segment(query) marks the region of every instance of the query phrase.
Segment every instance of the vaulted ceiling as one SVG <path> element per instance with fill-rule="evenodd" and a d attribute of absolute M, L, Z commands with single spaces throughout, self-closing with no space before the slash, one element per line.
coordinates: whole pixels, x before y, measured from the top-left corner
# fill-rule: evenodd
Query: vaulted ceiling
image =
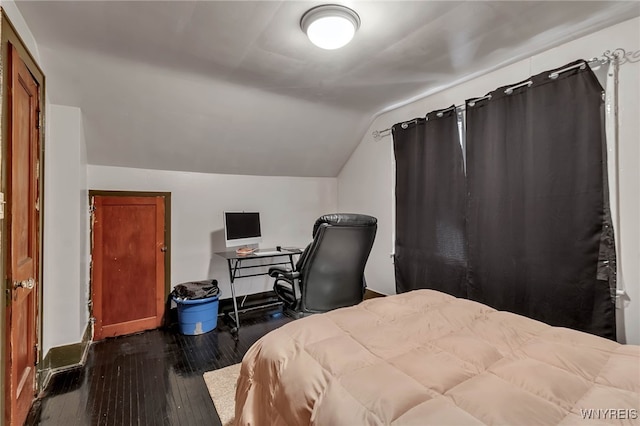
<path fill-rule="evenodd" d="M 217 173 L 298 176 L 336 176 L 361 139 L 375 114 L 408 98 L 440 88 L 471 74 L 515 61 L 640 14 L 640 2 L 594 1 L 469 1 L 349 1 L 342 3 L 356 10 L 363 22 L 353 41 L 342 49 L 327 52 L 312 45 L 298 26 L 303 13 L 321 1 L 20 1 L 16 2 L 37 41 L 51 103 L 81 107 L 90 164 Z"/>

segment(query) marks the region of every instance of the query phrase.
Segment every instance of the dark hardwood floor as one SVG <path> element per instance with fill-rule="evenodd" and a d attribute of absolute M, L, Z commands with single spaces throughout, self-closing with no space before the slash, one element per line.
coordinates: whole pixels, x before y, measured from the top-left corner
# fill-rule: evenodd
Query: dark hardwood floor
<path fill-rule="evenodd" d="M 220 318 L 216 330 L 197 336 L 184 336 L 178 333 L 176 323 L 167 329 L 150 331 L 134 335 L 109 339 L 95 343 L 90 347 L 86 365 L 54 376 L 38 400 L 34 402 L 25 424 L 33 425 L 221 425 L 202 376 L 204 372 L 225 367 L 240 362 L 250 346 L 266 333 L 292 320 L 280 311 L 255 311 L 241 316 L 241 328 L 238 341 L 234 340 L 229 332 L 229 326 Z"/>

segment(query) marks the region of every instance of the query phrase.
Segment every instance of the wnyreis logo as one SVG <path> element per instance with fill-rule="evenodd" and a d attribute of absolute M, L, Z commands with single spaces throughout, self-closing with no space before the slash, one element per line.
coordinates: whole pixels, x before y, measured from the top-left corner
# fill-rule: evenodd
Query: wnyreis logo
<path fill-rule="evenodd" d="M 611 419 L 626 420 L 635 420 L 639 418 L 637 409 L 580 409 L 582 419 L 589 420 L 607 420 Z"/>

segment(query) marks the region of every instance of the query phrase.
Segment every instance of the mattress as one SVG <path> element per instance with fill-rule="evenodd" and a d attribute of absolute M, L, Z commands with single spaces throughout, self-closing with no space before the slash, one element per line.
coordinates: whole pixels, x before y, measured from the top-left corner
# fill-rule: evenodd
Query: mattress
<path fill-rule="evenodd" d="M 236 394 L 236 423 L 243 425 L 448 425 L 504 424 L 508 425 L 639 424 L 640 394 L 640 346 L 624 345 L 578 331 L 555 327 L 515 314 L 495 310 L 485 305 L 431 290 L 417 290 L 403 294 L 368 300 L 358 305 L 300 319 L 267 334 L 252 346 L 243 359 Z"/>

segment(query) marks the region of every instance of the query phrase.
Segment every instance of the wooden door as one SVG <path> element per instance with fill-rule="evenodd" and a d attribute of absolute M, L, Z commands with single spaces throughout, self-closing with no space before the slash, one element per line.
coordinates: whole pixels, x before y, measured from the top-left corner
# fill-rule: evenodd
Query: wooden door
<path fill-rule="evenodd" d="M 8 362 L 6 366 L 8 391 L 5 418 L 10 425 L 23 425 L 35 395 L 35 365 L 37 361 L 37 324 L 40 250 L 39 239 L 38 175 L 39 161 L 39 87 L 14 47 L 10 46 L 9 106 L 10 104 L 8 155 L 8 240 L 8 283 L 11 300 L 7 310 Z"/>
<path fill-rule="evenodd" d="M 165 198 L 160 196 L 149 197 L 137 196 L 97 196 L 93 197 L 94 214 L 93 219 L 92 276 L 92 291 L 93 315 L 96 319 L 94 334 L 95 340 L 142 331 L 159 327 L 164 313 L 165 289 Z"/>

